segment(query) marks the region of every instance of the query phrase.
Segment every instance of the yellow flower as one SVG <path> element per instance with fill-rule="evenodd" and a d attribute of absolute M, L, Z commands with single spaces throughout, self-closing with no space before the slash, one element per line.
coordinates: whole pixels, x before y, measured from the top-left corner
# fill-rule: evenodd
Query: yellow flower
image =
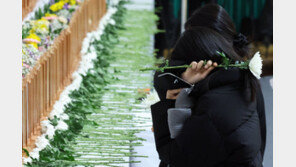
<path fill-rule="evenodd" d="M 63 7 L 65 3 L 64 1 L 60 1 L 50 6 L 50 10 L 54 12 L 58 11 L 62 9 L 63 9 Z"/>
<path fill-rule="evenodd" d="M 46 13 L 45 16 L 46 17 L 57 17 L 57 15 L 55 14 Z"/>
<path fill-rule="evenodd" d="M 33 21 L 31 22 L 32 26 L 32 29 L 28 32 L 32 34 L 38 32 L 42 34 L 47 33 L 48 33 L 48 28 L 49 24 L 48 20 L 44 19 L 38 19 L 40 20 Z"/>
<path fill-rule="evenodd" d="M 76 5 L 76 0 L 70 0 L 70 5 Z"/>
<path fill-rule="evenodd" d="M 28 44 L 29 44 L 33 45 L 37 50 L 38 48 L 38 43 L 40 43 L 41 39 L 35 34 L 30 34 L 30 35 L 26 37 L 24 41 Z"/>
<path fill-rule="evenodd" d="M 25 38 L 27 38 L 36 40 L 40 42 L 42 40 L 35 34 L 28 34 L 30 35 Z"/>
<path fill-rule="evenodd" d="M 69 3 L 71 5 L 75 5 L 76 4 L 76 0 L 60 0 L 63 1 L 65 3 Z"/>

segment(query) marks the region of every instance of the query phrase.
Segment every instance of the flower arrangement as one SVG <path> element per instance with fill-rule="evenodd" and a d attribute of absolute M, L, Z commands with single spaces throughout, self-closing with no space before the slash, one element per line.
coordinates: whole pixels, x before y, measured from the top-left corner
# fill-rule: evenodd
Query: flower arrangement
<path fill-rule="evenodd" d="M 26 45 L 22 45 L 22 68 L 23 74 L 29 72 L 32 66 L 34 66 L 35 63 L 38 58 L 40 57 L 40 53 L 34 45 L 28 44 Z M 24 78 L 24 75 L 23 76 Z"/>
<path fill-rule="evenodd" d="M 256 52 L 252 59 L 245 61 L 237 62 L 239 61 L 232 63 L 233 61 L 231 60 L 222 52 L 217 51 L 217 54 L 221 56 L 222 60 L 222 63 L 215 67 L 221 67 L 227 69 L 230 67 L 237 67 L 241 69 L 249 69 L 252 74 L 258 79 L 262 78 L 261 77 L 262 71 L 262 59 L 259 52 Z M 155 67 L 143 68 L 139 70 L 141 71 L 154 70 L 163 72 L 163 71 L 167 69 L 172 69 L 185 68 L 192 67 L 189 65 L 174 66 L 170 66 L 169 67 L 168 62 L 167 60 L 166 63 L 164 67 Z M 205 66 L 207 62 L 207 61 L 205 59 L 204 64 Z"/>
<path fill-rule="evenodd" d="M 22 76 L 25 77 L 27 73 L 29 73 L 35 63 L 41 55 L 48 49 L 49 49 L 54 40 L 60 33 L 63 29 L 67 28 L 68 25 L 73 13 L 78 8 L 82 1 L 76 0 L 52 0 L 43 6 L 43 9 L 39 8 L 35 15 L 32 19 L 24 21 L 22 27 L 23 50 L 22 55 Z"/>
<path fill-rule="evenodd" d="M 75 166 L 77 165 L 73 156 L 74 153 L 64 148 L 73 140 L 74 136 L 78 135 L 85 123 L 90 123 L 85 118 L 89 111 L 85 109 L 79 100 L 86 100 L 83 98 L 79 98 L 83 95 L 78 95 L 79 99 L 74 97 L 79 93 L 86 94 L 90 88 L 98 91 L 102 90 L 97 88 L 103 85 L 101 82 L 94 84 L 92 79 L 92 85 L 84 86 L 83 81 L 86 77 L 86 76 L 91 74 L 90 69 L 93 71 L 102 71 L 106 66 L 103 65 L 105 61 L 100 61 L 99 68 L 94 68 L 94 61 L 98 61 L 98 47 L 94 50 L 96 44 L 97 44 L 103 35 L 110 34 L 114 35 L 114 31 L 119 27 L 119 22 L 114 25 L 110 24 L 122 19 L 122 12 L 123 4 L 109 8 L 106 14 L 102 18 L 98 28 L 96 31 L 88 33 L 83 42 L 81 53 L 81 60 L 79 68 L 73 74 L 73 82 L 64 89 L 60 96 L 59 100 L 55 102 L 53 109 L 50 113 L 48 119 L 41 122 L 42 131 L 42 135 L 38 137 L 35 144 L 37 146 L 30 152 L 23 148 L 28 157 L 23 159 L 25 166 L 46 166 L 49 164 L 53 166 L 61 166 L 60 162 L 64 160 L 67 163 L 72 164 L 69 166 Z M 36 48 L 31 45 L 23 45 L 23 52 L 29 52 L 28 47 L 33 50 L 37 51 Z M 102 49 L 106 50 L 111 46 L 107 40 L 102 42 Z M 35 55 L 31 56 L 26 56 L 32 59 Z"/>

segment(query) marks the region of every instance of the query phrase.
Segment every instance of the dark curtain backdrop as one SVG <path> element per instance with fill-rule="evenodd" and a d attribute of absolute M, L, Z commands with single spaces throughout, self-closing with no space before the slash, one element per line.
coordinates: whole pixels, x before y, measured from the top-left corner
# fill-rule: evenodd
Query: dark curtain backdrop
<path fill-rule="evenodd" d="M 235 24 L 238 31 L 248 36 L 251 40 L 264 41 L 268 43 L 272 43 L 273 21 L 273 4 L 272 0 L 188 0 L 188 16 L 190 17 L 193 12 L 200 7 L 205 4 L 210 3 L 216 3 L 224 7 L 229 14 L 233 20 Z M 164 49 L 168 51 L 172 49 L 180 35 L 181 13 L 181 0 L 155 0 L 155 9 L 162 9 L 157 14 L 160 18 L 158 28 L 165 31 L 165 33 L 160 33 L 155 36 L 155 48 L 159 50 L 157 57 L 163 56 Z"/>

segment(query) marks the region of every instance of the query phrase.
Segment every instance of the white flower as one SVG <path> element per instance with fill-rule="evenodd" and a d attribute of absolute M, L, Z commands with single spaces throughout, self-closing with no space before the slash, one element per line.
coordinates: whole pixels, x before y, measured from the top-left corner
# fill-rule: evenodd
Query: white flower
<path fill-rule="evenodd" d="M 112 19 L 110 19 L 109 22 L 111 25 L 115 25 L 115 21 Z"/>
<path fill-rule="evenodd" d="M 156 91 L 153 91 L 149 92 L 149 93 L 146 98 L 142 101 L 142 104 L 147 105 L 145 106 L 149 107 L 153 104 L 158 103 L 156 102 L 160 101 L 159 97 Z"/>
<path fill-rule="evenodd" d="M 33 160 L 29 157 L 27 158 L 23 158 L 24 164 L 31 163 L 32 161 Z"/>
<path fill-rule="evenodd" d="M 43 136 L 39 136 L 37 139 L 36 144 L 35 142 L 36 147 L 40 150 L 44 149 L 48 144 L 49 146 L 49 140 L 45 138 L 45 135 L 41 135 Z"/>
<path fill-rule="evenodd" d="M 53 138 L 55 131 L 54 126 L 50 124 L 51 123 L 47 120 L 45 120 L 41 122 L 42 132 L 44 134 L 48 135 L 48 138 L 51 139 Z"/>
<path fill-rule="evenodd" d="M 51 123 L 47 120 L 45 120 L 41 122 L 42 133 L 46 133 L 47 129 L 47 126 Z"/>
<path fill-rule="evenodd" d="M 65 17 L 61 16 L 57 18 L 59 19 L 58 20 L 63 23 L 66 24 L 67 24 L 67 19 Z"/>
<path fill-rule="evenodd" d="M 251 60 L 250 60 L 249 64 L 249 68 L 252 74 L 258 79 L 260 79 L 260 75 L 262 74 L 262 58 L 260 57 L 260 53 L 258 52 L 257 51 Z"/>
<path fill-rule="evenodd" d="M 51 139 L 52 139 L 55 133 L 55 130 L 53 125 L 49 124 L 47 127 L 46 133 L 44 134 L 48 135 L 48 138 Z"/>
<path fill-rule="evenodd" d="M 37 159 L 38 161 L 39 157 L 39 150 L 34 149 L 30 154 L 30 157 L 34 158 L 32 159 Z"/>
<path fill-rule="evenodd" d="M 66 114 L 64 113 L 59 117 L 63 120 L 68 120 L 69 118 L 70 117 Z"/>
<path fill-rule="evenodd" d="M 50 120 L 51 119 L 54 119 L 54 116 L 57 116 L 58 117 L 60 113 L 59 114 L 59 110 L 53 109 L 49 115 Z"/>
<path fill-rule="evenodd" d="M 68 128 L 68 126 L 64 121 L 60 120 L 59 122 L 58 120 L 58 125 L 56 127 L 57 130 L 67 130 Z"/>

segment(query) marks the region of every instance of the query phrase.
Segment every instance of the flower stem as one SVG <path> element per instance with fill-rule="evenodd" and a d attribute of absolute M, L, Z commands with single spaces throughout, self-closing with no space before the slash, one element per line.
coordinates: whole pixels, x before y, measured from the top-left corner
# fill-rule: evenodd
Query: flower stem
<path fill-rule="evenodd" d="M 159 67 L 155 67 L 143 68 L 139 70 L 142 71 L 146 71 L 153 70 L 160 71 L 168 69 L 172 69 L 187 68 L 192 66 L 190 65 L 182 65 L 180 66 L 171 66 Z"/>
<path fill-rule="evenodd" d="M 180 66 L 171 66 L 157 67 L 153 67 L 143 68 L 139 70 L 142 71 L 147 71 L 151 70 L 162 71 L 168 69 L 174 69 L 187 68 L 192 66 L 190 65 L 182 65 Z M 221 68 L 228 67 L 242 67 L 242 65 L 240 64 L 229 64 L 228 66 L 224 65 L 219 65 L 215 67 L 221 67 L 219 68 L 223 67 Z"/>

